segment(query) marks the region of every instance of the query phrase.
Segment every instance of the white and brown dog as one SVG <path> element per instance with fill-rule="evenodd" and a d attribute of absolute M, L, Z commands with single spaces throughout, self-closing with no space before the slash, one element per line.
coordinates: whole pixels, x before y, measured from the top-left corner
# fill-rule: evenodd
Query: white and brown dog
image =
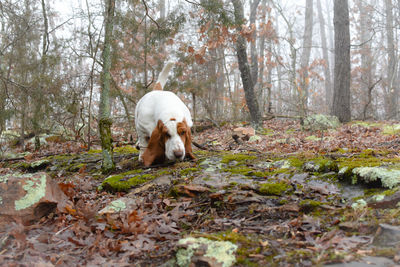
<path fill-rule="evenodd" d="M 135 114 L 135 122 L 138 138 L 138 143 L 140 150 L 139 161 L 143 161 L 145 166 L 149 166 L 154 163 L 161 163 L 166 159 L 174 161 L 177 160 L 182 160 L 186 157 L 191 159 L 195 159 L 191 145 L 191 128 L 193 124 L 189 110 L 177 95 L 169 91 L 162 91 L 167 79 L 169 72 L 174 65 L 170 61 L 163 69 L 152 91 L 143 96 L 136 105 Z"/>

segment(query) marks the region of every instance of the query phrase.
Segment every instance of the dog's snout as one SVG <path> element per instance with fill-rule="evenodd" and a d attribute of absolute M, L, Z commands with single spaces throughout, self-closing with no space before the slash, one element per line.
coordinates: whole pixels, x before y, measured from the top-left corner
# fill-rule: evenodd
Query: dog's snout
<path fill-rule="evenodd" d="M 177 151 L 174 151 L 174 156 L 177 158 L 181 158 L 183 155 L 183 151 L 179 150 L 175 150 Z"/>

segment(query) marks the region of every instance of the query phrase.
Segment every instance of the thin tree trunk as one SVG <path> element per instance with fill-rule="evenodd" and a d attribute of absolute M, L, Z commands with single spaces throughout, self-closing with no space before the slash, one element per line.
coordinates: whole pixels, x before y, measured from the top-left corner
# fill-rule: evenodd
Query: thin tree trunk
<path fill-rule="evenodd" d="M 329 60 L 327 42 L 326 37 L 325 26 L 325 22 L 321 6 L 321 0 L 317 0 L 317 5 L 319 21 L 322 48 L 323 58 L 325 62 L 324 70 L 325 82 L 325 98 L 326 96 L 325 102 L 327 107 L 330 107 L 332 102 L 332 91 L 331 74 Z"/>
<path fill-rule="evenodd" d="M 349 19 L 348 0 L 334 0 L 334 17 L 335 39 L 335 57 L 334 80 L 334 94 L 332 110 L 332 114 L 338 117 L 341 122 L 347 122 L 351 120 L 351 116 L 350 101 L 351 97 L 350 92 L 350 74 L 351 70 L 350 65 L 350 44 Z"/>
<path fill-rule="evenodd" d="M 40 122 L 42 115 L 42 106 L 43 104 L 42 97 L 44 85 L 44 78 L 47 68 L 47 61 L 48 41 L 49 43 L 48 34 L 48 21 L 47 17 L 45 1 L 43 0 L 41 2 L 43 19 L 44 23 L 44 28 L 42 38 L 42 52 L 40 66 L 40 74 L 39 83 L 36 92 L 34 92 L 35 104 L 33 117 L 32 122 L 33 129 L 35 136 L 35 150 L 39 150 L 41 145 L 39 136 L 40 134 Z"/>
<path fill-rule="evenodd" d="M 327 26 L 328 30 L 329 42 L 328 51 L 332 52 L 330 53 L 328 53 L 328 57 L 330 57 L 330 68 L 331 70 L 334 69 L 334 51 L 333 53 L 334 45 L 334 31 L 332 23 L 333 21 L 331 17 L 331 13 L 330 2 L 332 0 L 326 0 L 325 2 L 327 18 Z M 330 100 L 331 104 L 333 100 L 333 86 L 332 88 L 332 99 Z M 333 106 L 329 106 L 330 109 Z"/>
<path fill-rule="evenodd" d="M 358 5 L 359 5 L 360 17 L 360 40 L 362 45 L 360 50 L 361 56 L 361 75 L 360 88 L 363 95 L 360 98 L 361 103 L 360 104 L 364 107 L 361 114 L 363 120 L 367 119 L 367 115 L 371 109 L 372 95 L 371 83 L 372 85 L 372 63 L 371 48 L 369 40 L 370 36 L 370 31 L 367 29 L 372 22 L 370 18 L 370 13 L 367 7 L 364 3 L 364 1 L 360 1 Z"/>
<path fill-rule="evenodd" d="M 394 40 L 393 31 L 393 11 L 392 13 L 393 6 L 391 0 L 385 0 L 386 18 L 387 49 L 388 62 L 387 69 L 387 95 L 386 93 L 387 101 L 387 108 L 386 115 L 387 119 L 395 119 L 397 116 L 397 96 L 398 98 L 397 88 L 395 80 L 396 66 L 396 61 Z"/>
<path fill-rule="evenodd" d="M 110 117 L 111 116 L 110 105 L 110 95 L 111 75 L 110 71 L 111 67 L 111 45 L 113 26 L 113 21 L 115 4 L 115 0 L 106 0 L 105 29 L 105 35 L 103 53 L 102 55 L 103 59 L 102 86 L 101 90 L 99 112 L 99 132 L 101 141 L 102 149 L 103 160 L 102 167 L 102 171 L 105 173 L 109 172 L 115 168 L 115 165 L 113 159 L 113 149 L 112 144 L 111 129 L 112 121 Z"/>
<path fill-rule="evenodd" d="M 303 49 L 302 54 L 300 60 L 300 89 L 299 93 L 300 107 L 300 116 L 304 118 L 307 114 L 308 105 L 309 83 L 308 71 L 312 42 L 313 18 L 313 0 L 307 0 L 306 2 L 305 21 L 305 25 L 303 39 Z"/>
<path fill-rule="evenodd" d="M 258 102 L 255 96 L 254 89 L 254 84 L 252 78 L 250 69 L 247 57 L 246 45 L 246 41 L 243 36 L 240 35 L 241 27 L 244 21 L 244 15 L 243 6 L 240 0 L 232 0 L 234 8 L 235 22 L 237 26 L 237 30 L 239 34 L 236 41 L 236 50 L 240 72 L 246 100 L 247 107 L 249 108 L 251 118 L 251 122 L 255 128 L 260 127 L 261 121 L 261 115 L 259 109 Z"/>
<path fill-rule="evenodd" d="M 251 71 L 252 79 L 254 86 L 256 86 L 258 81 L 258 57 L 256 45 L 257 43 L 257 30 L 254 30 L 252 34 L 252 38 L 250 46 L 251 67 Z M 250 17 L 249 19 L 250 25 L 254 25 L 255 29 L 256 27 L 256 21 L 257 9 L 260 2 L 260 0 L 252 0 L 250 6 Z"/>
<path fill-rule="evenodd" d="M 265 57 L 264 59 L 265 53 L 264 54 L 265 46 L 265 41 L 266 37 L 264 32 L 260 34 L 259 45 L 259 55 L 260 61 L 259 63 L 258 82 L 256 85 L 257 90 L 256 91 L 257 97 L 259 100 L 259 104 L 261 112 L 262 114 L 265 110 L 265 99 L 263 90 L 264 86 L 264 71 L 265 63 L 264 65 Z M 261 4 L 262 13 L 261 18 L 261 23 L 264 24 L 266 23 L 266 15 L 267 11 L 266 4 L 266 0 L 263 0 Z"/>

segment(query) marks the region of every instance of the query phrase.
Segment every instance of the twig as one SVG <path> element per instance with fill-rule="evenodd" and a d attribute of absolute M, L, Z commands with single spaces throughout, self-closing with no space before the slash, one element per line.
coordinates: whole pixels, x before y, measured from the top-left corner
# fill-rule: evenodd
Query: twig
<path fill-rule="evenodd" d="M 157 26 L 158 30 L 159 29 L 161 28 L 157 22 L 149 15 L 148 11 L 148 7 L 145 1 L 146 0 L 142 0 L 143 6 L 144 4 L 146 14 L 145 15 L 150 18 L 150 20 L 154 22 Z"/>
<path fill-rule="evenodd" d="M 192 141 L 192 144 L 198 148 L 204 150 L 209 150 L 207 148 L 202 145 L 201 145 L 194 141 Z"/>

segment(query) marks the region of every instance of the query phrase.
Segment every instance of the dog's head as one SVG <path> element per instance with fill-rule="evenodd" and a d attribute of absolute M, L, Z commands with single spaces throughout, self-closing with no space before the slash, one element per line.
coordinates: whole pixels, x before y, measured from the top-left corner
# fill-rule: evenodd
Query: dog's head
<path fill-rule="evenodd" d="M 143 161 L 145 166 L 149 166 L 154 163 L 162 162 L 166 159 L 174 161 L 177 160 L 182 160 L 186 157 L 193 159 L 195 158 L 192 152 L 191 143 L 191 129 L 187 124 L 185 119 L 178 123 L 175 118 L 172 118 L 164 124 L 160 119 L 152 133 L 146 149 L 143 155 Z"/>

